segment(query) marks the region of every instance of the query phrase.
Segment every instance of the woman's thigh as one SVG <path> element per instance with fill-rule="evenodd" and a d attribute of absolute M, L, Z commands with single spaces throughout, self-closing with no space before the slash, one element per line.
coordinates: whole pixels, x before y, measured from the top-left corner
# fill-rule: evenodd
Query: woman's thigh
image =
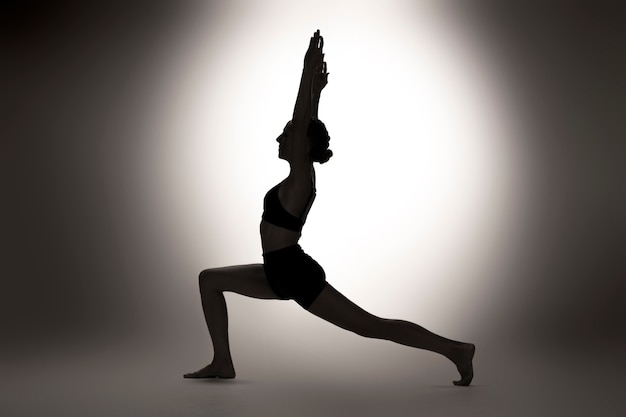
<path fill-rule="evenodd" d="M 267 280 L 262 264 L 252 264 L 248 265 L 242 265 L 207 269 L 201 272 L 199 279 L 201 292 L 204 289 L 238 293 L 245 296 L 262 299 L 280 299 L 271 288 Z"/>
<path fill-rule="evenodd" d="M 351 301 L 328 283 L 308 309 L 308 311 L 325 320 L 342 328 L 356 333 L 363 336 L 371 337 L 374 331 L 378 329 L 384 320 L 366 311 Z"/>

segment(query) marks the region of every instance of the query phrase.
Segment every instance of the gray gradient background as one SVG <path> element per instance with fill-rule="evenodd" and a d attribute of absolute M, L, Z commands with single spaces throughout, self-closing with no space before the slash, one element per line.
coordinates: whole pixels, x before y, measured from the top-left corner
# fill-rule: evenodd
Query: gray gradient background
<path fill-rule="evenodd" d="M 626 328 L 623 310 L 626 288 L 624 258 L 626 243 L 626 133 L 624 117 L 626 106 L 626 22 L 621 12 L 608 7 L 535 7 L 489 2 L 450 3 L 451 10 L 492 52 L 494 66 L 503 73 L 520 122 L 528 192 L 512 247 L 499 271 L 504 276 L 489 302 L 459 318 L 455 327 L 433 329 L 478 343 L 476 386 L 466 390 L 447 388 L 454 374 L 441 359 L 382 342 L 365 341 L 320 323 L 292 304 L 276 306 L 229 295 L 232 342 L 240 379 L 230 383 L 200 383 L 182 380 L 182 373 L 200 367 L 210 355 L 194 280 L 200 268 L 223 263 L 223 259 L 192 260 L 176 221 L 156 224 L 152 202 L 166 178 L 145 179 L 157 170 L 140 161 L 153 145 L 148 128 L 163 97 L 158 90 L 187 35 L 186 29 L 201 17 L 210 25 L 218 22 L 226 6 L 219 2 L 206 3 L 164 2 L 144 7 L 80 7 L 66 3 L 36 6 L 36 2 L 2 9 L 2 112 L 0 142 L 2 249 L 0 414 L 5 415 L 276 415 L 402 415 L 415 412 L 427 415 L 590 415 L 623 415 L 626 409 L 622 398 Z M 295 317 L 293 322 L 280 321 L 285 312 Z"/>

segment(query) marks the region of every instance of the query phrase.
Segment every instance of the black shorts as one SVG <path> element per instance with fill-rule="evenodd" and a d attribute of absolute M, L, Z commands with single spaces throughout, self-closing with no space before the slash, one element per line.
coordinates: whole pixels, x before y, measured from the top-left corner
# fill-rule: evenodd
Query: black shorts
<path fill-rule="evenodd" d="M 321 266 L 314 260 L 309 255 L 305 254 L 300 246 L 296 244 L 282 249 L 264 254 L 264 270 L 268 281 L 271 287 L 278 296 L 283 299 L 292 299 L 307 310 L 313 302 L 326 286 L 325 273 Z"/>

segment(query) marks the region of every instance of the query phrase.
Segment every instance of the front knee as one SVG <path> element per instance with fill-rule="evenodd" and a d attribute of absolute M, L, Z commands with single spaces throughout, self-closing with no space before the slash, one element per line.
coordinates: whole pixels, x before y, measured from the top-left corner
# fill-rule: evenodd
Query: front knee
<path fill-rule="evenodd" d="M 201 292 L 215 290 L 217 290 L 219 286 L 219 274 L 213 269 L 207 269 L 202 271 L 201 271 L 198 278 L 199 282 L 199 287 Z"/>

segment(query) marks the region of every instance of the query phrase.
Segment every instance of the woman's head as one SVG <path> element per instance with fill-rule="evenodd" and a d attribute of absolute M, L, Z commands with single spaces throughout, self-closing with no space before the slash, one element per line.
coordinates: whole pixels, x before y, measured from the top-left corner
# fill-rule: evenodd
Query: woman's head
<path fill-rule="evenodd" d="M 311 120 L 307 129 L 307 136 L 309 139 L 309 154 L 312 160 L 322 164 L 328 161 L 332 157 L 333 153 L 329 148 L 329 143 L 330 137 L 324 123 L 319 120 Z"/>
<path fill-rule="evenodd" d="M 328 161 L 333 154 L 329 148 L 328 150 L 330 137 L 324 123 L 318 120 L 311 120 L 307 128 L 308 150 L 310 158 L 313 162 L 324 163 Z M 276 139 L 279 143 L 279 158 L 289 161 L 291 162 L 293 145 L 293 124 L 290 120 L 284 128 L 283 133 Z"/>

